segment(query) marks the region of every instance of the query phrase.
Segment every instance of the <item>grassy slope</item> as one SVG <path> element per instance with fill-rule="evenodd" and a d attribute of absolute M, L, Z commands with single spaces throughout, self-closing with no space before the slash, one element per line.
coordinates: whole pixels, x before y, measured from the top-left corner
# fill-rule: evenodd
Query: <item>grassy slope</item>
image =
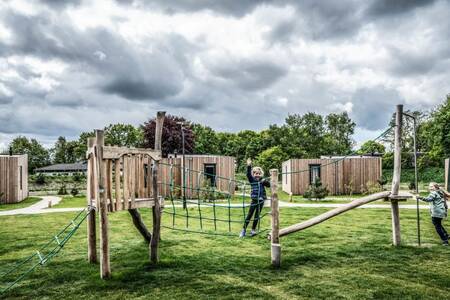
<path fill-rule="evenodd" d="M 10 210 L 22 208 L 29 206 L 41 200 L 41 198 L 37 197 L 29 197 L 18 203 L 6 204 L 0 204 L 0 211 L 6 210 Z"/>
<path fill-rule="evenodd" d="M 134 228 L 126 212 L 110 214 L 112 279 L 105 281 L 99 280 L 98 265 L 87 265 L 86 260 L 86 226 L 81 226 L 78 232 L 59 255 L 46 268 L 40 268 L 9 294 L 9 298 L 72 298 L 95 299 L 102 297 L 112 299 L 157 297 L 161 299 L 254 298 L 286 298 L 377 299 L 381 298 L 448 299 L 450 295 L 450 249 L 441 247 L 431 226 L 428 215 L 422 215 L 422 233 L 427 247 L 419 248 L 408 246 L 393 248 L 390 244 L 390 210 L 355 210 L 306 231 L 282 238 L 283 266 L 281 270 L 273 270 L 270 266 L 270 245 L 263 236 L 241 240 L 235 238 L 195 234 L 163 229 L 161 247 L 161 262 L 156 268 L 148 265 L 148 248 Z M 73 213 L 45 215 L 1 217 L 0 238 L 0 275 L 11 264 L 19 258 L 30 254 L 73 217 Z M 281 209 L 282 227 L 315 216 L 326 209 Z M 406 244 L 415 243 L 415 210 L 401 210 L 403 238 Z M 150 210 L 142 210 L 143 215 L 150 225 Z M 170 217 L 163 215 L 164 224 L 170 225 Z M 264 219 L 263 227 L 269 227 L 269 219 Z M 227 212 L 219 212 L 222 217 Z"/>

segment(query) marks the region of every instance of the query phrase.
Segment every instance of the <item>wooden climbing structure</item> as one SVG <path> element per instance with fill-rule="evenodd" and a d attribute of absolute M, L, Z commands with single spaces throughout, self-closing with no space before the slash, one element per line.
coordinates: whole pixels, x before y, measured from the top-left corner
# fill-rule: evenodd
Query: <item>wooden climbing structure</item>
<path fill-rule="evenodd" d="M 96 228 L 96 215 L 99 214 L 100 250 L 100 260 L 101 278 L 111 277 L 108 213 L 124 210 L 128 210 L 133 220 L 134 225 L 149 243 L 150 261 L 155 264 L 158 260 L 158 248 L 160 232 L 160 223 L 162 203 L 158 188 L 158 168 L 162 156 L 161 151 L 162 128 L 166 112 L 158 112 L 156 120 L 155 141 L 155 149 L 144 149 L 110 146 L 104 145 L 104 133 L 100 130 L 95 131 L 96 137 L 88 139 L 87 159 L 88 163 L 87 188 L 87 200 L 88 206 L 95 209 L 95 213 L 89 214 L 87 223 L 88 233 L 88 260 L 92 263 L 97 263 Z M 144 224 L 138 210 L 144 207 L 152 208 L 153 222 L 153 231 L 151 235 Z"/>

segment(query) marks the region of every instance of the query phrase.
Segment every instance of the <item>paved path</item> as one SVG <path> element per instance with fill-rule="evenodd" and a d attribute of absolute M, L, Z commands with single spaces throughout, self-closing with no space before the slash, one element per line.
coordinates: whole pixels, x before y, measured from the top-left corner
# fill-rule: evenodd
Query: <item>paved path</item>
<path fill-rule="evenodd" d="M 80 211 L 84 207 L 66 208 L 48 208 L 48 203 L 51 199 L 53 206 L 61 201 L 61 197 L 51 196 L 41 196 L 42 200 L 28 207 L 17 209 L 4 211 L 0 211 L 0 216 L 6 216 L 28 214 L 36 214 L 51 213 Z M 347 203 L 295 203 L 280 201 L 279 204 L 280 207 L 289 207 L 312 208 L 335 208 L 344 206 Z M 357 208 L 368 209 L 390 209 L 390 204 L 366 204 Z M 416 205 L 412 204 L 399 204 L 400 209 L 416 209 Z M 419 209 L 429 209 L 429 206 L 420 204 Z M 228 204 L 216 204 L 217 207 L 223 206 L 228 208 Z M 198 204 L 189 204 L 188 207 L 198 207 Z M 232 207 L 241 207 L 241 204 L 231 204 Z M 270 201 L 266 201 L 265 207 L 270 207 Z M 200 205 L 203 207 L 211 207 L 211 205 Z M 166 207 L 172 206 L 166 202 Z M 182 207 L 182 205 L 175 205 L 175 207 Z"/>
<path fill-rule="evenodd" d="M 53 206 L 61 201 L 61 197 L 51 196 L 41 196 L 42 200 L 41 200 L 34 204 L 24 208 L 14 209 L 12 210 L 0 211 L 0 216 L 22 215 L 23 214 L 39 214 L 43 213 L 62 212 L 79 211 L 83 208 L 48 208 L 48 202 L 51 201 Z"/>

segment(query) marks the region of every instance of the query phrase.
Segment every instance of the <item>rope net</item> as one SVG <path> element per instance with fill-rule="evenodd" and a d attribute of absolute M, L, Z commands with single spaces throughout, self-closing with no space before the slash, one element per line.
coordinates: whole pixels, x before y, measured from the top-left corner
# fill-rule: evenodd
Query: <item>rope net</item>
<path fill-rule="evenodd" d="M 271 222 L 265 217 L 271 213 L 263 206 L 269 206 L 265 197 L 251 200 L 251 189 L 258 190 L 258 195 L 262 194 L 261 187 L 257 182 L 251 183 L 219 176 L 214 174 L 191 169 L 172 163 L 159 163 L 168 169 L 169 175 L 169 182 L 160 182 L 161 187 L 167 191 L 163 213 L 169 217 L 163 219 L 162 227 L 175 230 L 213 235 L 236 236 L 248 225 L 254 229 L 254 235 L 267 231 Z M 181 171 L 181 182 L 177 182 L 174 175 Z"/>
<path fill-rule="evenodd" d="M 0 275 L 0 295 L 11 289 L 16 284 L 25 278 L 30 273 L 34 271 L 38 266 L 43 266 L 59 253 L 59 252 L 75 233 L 92 210 L 87 208 L 82 210 L 59 232 L 49 241 L 29 256 L 18 262 L 3 274 Z"/>

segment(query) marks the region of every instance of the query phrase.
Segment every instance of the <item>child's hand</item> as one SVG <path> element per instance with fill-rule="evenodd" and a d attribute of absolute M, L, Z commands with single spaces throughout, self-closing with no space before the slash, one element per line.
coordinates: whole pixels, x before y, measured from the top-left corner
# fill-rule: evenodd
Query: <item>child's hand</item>
<path fill-rule="evenodd" d="M 248 158 L 247 161 L 247 166 L 249 166 L 253 163 L 252 162 L 251 158 Z"/>

